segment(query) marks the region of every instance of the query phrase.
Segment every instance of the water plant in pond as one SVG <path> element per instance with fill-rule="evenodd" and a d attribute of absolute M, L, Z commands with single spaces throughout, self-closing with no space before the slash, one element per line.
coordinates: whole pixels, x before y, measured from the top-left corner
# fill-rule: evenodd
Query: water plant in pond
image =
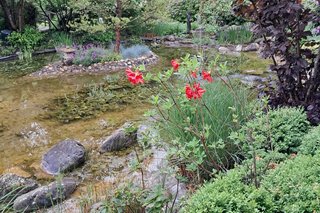
<path fill-rule="evenodd" d="M 231 26 L 226 29 L 220 30 L 217 34 L 217 42 L 220 44 L 242 44 L 251 42 L 253 38 L 253 34 L 250 30 L 250 28 L 248 24 L 240 26 Z"/>
<path fill-rule="evenodd" d="M 93 118 L 101 113 L 111 111 L 120 110 L 129 105 L 135 105 L 145 103 L 147 103 L 147 98 L 151 96 L 152 91 L 147 88 L 153 88 L 156 92 L 156 85 L 152 84 L 149 84 L 144 87 L 134 87 L 126 82 L 124 79 L 120 79 L 116 82 L 107 82 L 103 84 L 86 86 L 78 92 L 54 99 L 48 107 L 48 111 L 47 118 L 53 118 L 63 123 L 67 123 L 78 120 Z M 134 98 L 138 96 L 138 99 Z"/>

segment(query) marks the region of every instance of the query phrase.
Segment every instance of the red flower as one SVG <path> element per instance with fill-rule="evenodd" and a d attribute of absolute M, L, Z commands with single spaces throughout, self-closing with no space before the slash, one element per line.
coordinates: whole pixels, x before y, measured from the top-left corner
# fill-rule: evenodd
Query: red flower
<path fill-rule="evenodd" d="M 203 79 L 208 81 L 209 82 L 213 82 L 213 78 L 211 76 L 210 72 L 208 72 L 204 70 L 203 69 L 202 74 Z"/>
<path fill-rule="evenodd" d="M 191 74 L 192 77 L 197 78 L 197 72 L 196 71 L 192 71 Z"/>
<path fill-rule="evenodd" d="M 199 83 L 194 83 L 192 87 L 188 84 L 187 84 L 185 88 L 185 92 L 187 99 L 191 100 L 192 99 L 198 99 L 202 98 L 202 97 L 205 92 L 206 91 L 202 88 L 201 88 Z"/>
<path fill-rule="evenodd" d="M 187 99 L 191 100 L 193 97 L 193 91 L 189 84 L 187 84 L 185 88 L 185 92 Z"/>
<path fill-rule="evenodd" d="M 200 83 L 194 83 L 193 88 L 194 86 L 194 91 L 193 98 L 196 99 L 200 99 L 205 92 L 205 89 L 204 89 L 200 87 Z"/>
<path fill-rule="evenodd" d="M 139 70 L 137 70 L 134 72 L 129 68 L 126 69 L 126 74 L 128 79 L 131 83 L 131 84 L 135 85 L 140 83 L 143 84 L 144 82 L 142 74 Z"/>
<path fill-rule="evenodd" d="M 175 72 L 176 71 L 179 69 L 179 64 L 174 58 L 172 61 L 171 59 L 171 64 Z"/>

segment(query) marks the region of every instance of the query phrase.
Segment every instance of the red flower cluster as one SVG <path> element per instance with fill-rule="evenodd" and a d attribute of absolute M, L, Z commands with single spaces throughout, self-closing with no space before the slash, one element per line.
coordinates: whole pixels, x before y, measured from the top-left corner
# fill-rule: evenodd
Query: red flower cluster
<path fill-rule="evenodd" d="M 187 84 L 185 88 L 185 92 L 187 99 L 191 100 L 192 99 L 200 99 L 205 92 L 205 90 L 204 89 L 200 87 L 200 83 L 194 83 L 192 87 L 188 84 Z"/>
<path fill-rule="evenodd" d="M 137 70 L 134 72 L 129 68 L 126 69 L 126 74 L 128 79 L 131 83 L 131 84 L 135 85 L 140 83 L 143 84 L 144 82 L 144 80 L 142 74 L 139 70 Z"/>
<path fill-rule="evenodd" d="M 174 71 L 178 71 L 179 67 L 179 63 L 174 59 L 172 61 L 171 59 L 171 64 L 174 70 Z"/>
<path fill-rule="evenodd" d="M 203 69 L 202 74 L 203 79 L 208 81 L 209 82 L 213 82 L 213 79 L 210 73 L 211 72 L 208 72 L 204 70 Z"/>

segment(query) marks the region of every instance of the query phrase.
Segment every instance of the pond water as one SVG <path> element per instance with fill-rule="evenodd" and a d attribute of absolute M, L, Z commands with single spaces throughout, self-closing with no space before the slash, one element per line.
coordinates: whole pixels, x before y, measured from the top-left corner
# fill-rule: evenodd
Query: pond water
<path fill-rule="evenodd" d="M 0 174 L 8 171 L 13 167 L 18 167 L 34 175 L 39 171 L 39 166 L 42 155 L 54 144 L 62 140 L 69 138 L 79 140 L 89 151 L 88 160 L 85 166 L 88 172 L 86 176 L 96 180 L 96 173 L 101 173 L 100 164 L 105 170 L 112 159 L 118 160 L 113 153 L 105 156 L 106 161 L 101 161 L 101 156 L 95 154 L 98 146 L 98 140 L 103 137 L 107 136 L 113 131 L 127 121 L 135 120 L 138 121 L 143 119 L 143 113 L 151 107 L 146 103 L 131 104 L 119 110 L 103 113 L 94 118 L 72 122 L 67 124 L 62 123 L 54 119 L 49 119 L 44 116 L 48 110 L 47 106 L 54 99 L 78 91 L 87 85 L 103 83 L 107 81 L 106 74 L 102 75 L 66 76 L 47 79 L 34 79 L 22 76 L 37 70 L 46 64 L 51 63 L 58 58 L 54 55 L 46 55 L 48 56 L 36 57 L 32 63 L 10 62 L 0 64 Z M 146 69 L 156 72 L 163 70 L 170 65 L 171 58 L 179 58 L 187 53 L 195 53 L 196 50 L 185 48 L 168 48 L 162 47 L 154 50 L 155 53 L 159 55 L 161 59 L 158 64 Z M 249 54 L 241 62 L 241 64 L 247 63 L 246 70 L 251 64 L 260 65 L 254 69 L 267 69 L 267 63 Z M 124 72 L 118 72 L 110 75 L 124 75 Z M 108 174 L 99 174 L 102 176 Z M 233 59 L 236 61 L 241 59 Z"/>

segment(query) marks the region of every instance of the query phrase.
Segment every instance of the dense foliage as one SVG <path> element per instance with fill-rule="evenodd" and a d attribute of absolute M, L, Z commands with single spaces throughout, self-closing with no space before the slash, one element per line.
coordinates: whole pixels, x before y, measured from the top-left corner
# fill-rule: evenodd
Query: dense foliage
<path fill-rule="evenodd" d="M 259 189 L 255 189 L 252 185 L 248 185 L 243 181 L 245 174 L 238 168 L 216 179 L 211 183 L 209 183 L 196 192 L 187 203 L 184 212 L 201 212 L 205 213 L 224 212 L 240 212 L 244 213 L 259 212 L 291 212 L 295 213 L 302 212 L 307 212 L 312 213 L 320 210 L 319 195 L 319 187 L 320 181 L 319 177 L 320 159 L 320 155 L 312 156 L 314 157 L 301 155 L 292 160 L 287 160 L 275 169 L 270 171 L 264 178 Z"/>
<path fill-rule="evenodd" d="M 311 155 L 315 155 L 320 149 L 320 126 L 319 126 L 311 129 L 310 132 L 303 137 L 301 146 L 298 148 L 300 148 L 300 152 L 307 155 L 309 154 Z"/>
<path fill-rule="evenodd" d="M 238 133 L 234 133 L 232 137 L 235 141 L 237 143 L 241 146 L 244 151 L 244 153 L 247 157 L 252 155 L 252 149 L 255 149 L 259 156 L 260 155 L 266 152 L 274 151 L 288 154 L 297 153 L 298 149 L 302 142 L 303 136 L 308 132 L 309 128 L 309 122 L 307 121 L 307 117 L 303 110 L 298 108 L 279 108 L 281 109 L 272 110 L 265 113 L 261 113 L 257 114 L 257 117 L 250 121 L 245 124 Z"/>
<path fill-rule="evenodd" d="M 304 106 L 308 112 L 308 115 L 311 122 L 316 123 L 320 122 L 320 107 L 319 98 L 320 76 L 320 49 L 318 46 L 317 51 L 313 51 L 305 46 L 303 41 L 312 35 L 311 29 L 307 29 L 308 23 L 318 23 L 320 19 L 320 14 L 305 8 L 299 1 L 291 0 L 284 0 L 279 2 L 278 0 L 251 0 L 249 5 L 244 5 L 244 0 L 239 0 L 236 4 L 237 6 L 236 11 L 244 16 L 249 18 L 255 23 L 254 32 L 256 36 L 264 38 L 263 45 L 263 56 L 272 58 L 274 63 L 271 68 L 277 75 L 279 80 L 278 91 L 271 96 L 271 104 L 277 106 L 282 105 L 299 106 Z"/>

